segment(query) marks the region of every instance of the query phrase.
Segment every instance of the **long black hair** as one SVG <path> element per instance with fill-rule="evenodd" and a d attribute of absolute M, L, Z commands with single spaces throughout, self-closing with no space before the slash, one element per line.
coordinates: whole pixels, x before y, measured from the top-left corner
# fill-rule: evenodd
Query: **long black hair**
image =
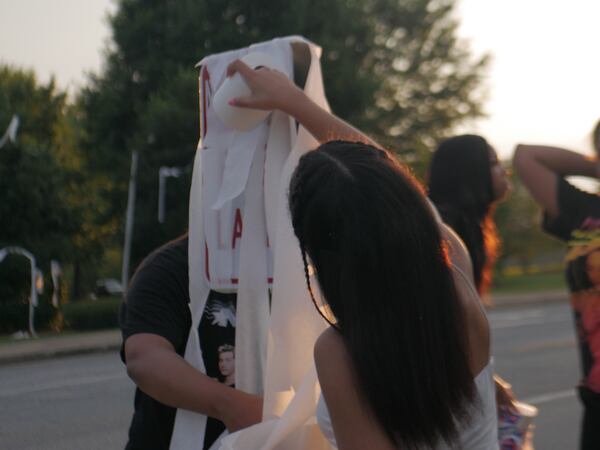
<path fill-rule="evenodd" d="M 592 141 L 593 148 L 597 156 L 600 156 L 600 119 L 596 124 L 592 133 L 592 137 L 593 143 Z"/>
<path fill-rule="evenodd" d="M 342 335 L 356 370 L 363 396 L 390 439 L 402 448 L 411 449 L 435 445 L 440 438 L 452 444 L 457 442 L 459 424 L 468 418 L 468 411 L 475 398 L 475 387 L 468 363 L 466 330 L 463 314 L 453 282 L 446 249 L 422 189 L 408 171 L 386 152 L 365 144 L 333 140 L 302 156 L 291 180 L 289 202 L 293 227 L 303 253 L 307 254 L 315 269 L 321 292 L 337 321 L 336 326 Z"/>
<path fill-rule="evenodd" d="M 447 139 L 440 144 L 432 156 L 429 173 L 429 197 L 436 206 L 442 218 L 463 240 L 469 252 L 473 264 L 474 276 L 477 288 L 480 294 L 485 294 L 491 282 L 491 273 L 499 247 L 499 240 L 493 217 L 495 199 L 492 182 L 490 160 L 490 145 L 483 137 L 475 135 L 461 135 Z"/>

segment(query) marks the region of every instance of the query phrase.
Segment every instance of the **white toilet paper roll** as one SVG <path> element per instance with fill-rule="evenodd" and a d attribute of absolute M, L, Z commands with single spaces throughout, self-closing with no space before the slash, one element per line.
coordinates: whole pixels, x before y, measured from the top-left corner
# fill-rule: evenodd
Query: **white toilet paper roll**
<path fill-rule="evenodd" d="M 236 98 L 250 95 L 251 91 L 241 75 L 236 72 L 232 77 L 225 79 L 215 94 L 213 101 L 214 110 L 219 119 L 230 127 L 240 131 L 249 131 L 257 126 L 269 115 L 271 111 L 253 109 L 236 107 L 229 104 L 229 101 Z M 277 68 L 275 60 L 268 54 L 260 52 L 252 52 L 240 59 L 253 69 L 263 66 L 271 68 Z"/>

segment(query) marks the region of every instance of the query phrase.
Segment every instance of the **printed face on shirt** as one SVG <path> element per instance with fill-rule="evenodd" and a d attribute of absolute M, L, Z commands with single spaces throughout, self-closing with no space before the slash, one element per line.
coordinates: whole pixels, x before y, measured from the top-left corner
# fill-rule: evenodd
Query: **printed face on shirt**
<path fill-rule="evenodd" d="M 219 354 L 219 360 L 218 364 L 219 370 L 222 376 L 227 377 L 233 374 L 235 370 L 235 357 L 233 351 L 224 351 Z"/>
<path fill-rule="evenodd" d="M 596 287 L 600 288 L 600 251 L 594 251 L 587 256 L 585 266 L 586 273 L 591 283 Z"/>
<path fill-rule="evenodd" d="M 511 186 L 509 181 L 507 172 L 499 161 L 495 150 L 491 147 L 489 147 L 489 156 L 491 177 L 494 200 L 502 200 L 507 194 Z"/>

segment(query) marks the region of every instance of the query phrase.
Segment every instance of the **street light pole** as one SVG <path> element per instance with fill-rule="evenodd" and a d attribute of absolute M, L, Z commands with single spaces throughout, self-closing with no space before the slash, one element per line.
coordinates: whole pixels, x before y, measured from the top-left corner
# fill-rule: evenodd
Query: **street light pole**
<path fill-rule="evenodd" d="M 161 166 L 159 169 L 159 182 L 158 205 L 158 223 L 164 223 L 165 217 L 165 205 L 166 177 L 179 177 L 181 173 L 181 169 L 176 167 L 171 167 Z"/>
<path fill-rule="evenodd" d="M 16 138 L 17 132 L 20 122 L 19 116 L 16 114 L 14 114 L 6 130 L 4 135 L 0 139 L 0 149 L 6 144 L 6 142 L 10 141 L 14 143 L 16 142 Z"/>
<path fill-rule="evenodd" d="M 132 235 L 134 219 L 136 188 L 136 182 L 138 162 L 139 155 L 137 150 L 133 150 L 132 153 L 130 176 L 128 192 L 128 198 L 126 214 L 125 235 L 124 242 L 121 279 L 124 294 L 126 293 L 129 277 L 129 272 L 130 258 Z"/>

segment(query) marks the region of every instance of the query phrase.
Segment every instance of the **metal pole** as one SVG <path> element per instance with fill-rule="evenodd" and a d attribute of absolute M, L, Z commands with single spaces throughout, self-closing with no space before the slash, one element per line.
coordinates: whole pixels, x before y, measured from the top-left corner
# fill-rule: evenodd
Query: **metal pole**
<path fill-rule="evenodd" d="M 134 218 L 135 207 L 136 181 L 138 161 L 138 151 L 133 149 L 132 154 L 130 177 L 128 192 L 128 199 L 126 215 L 125 237 L 124 242 L 121 279 L 124 295 L 126 292 L 128 283 L 132 235 Z"/>
<path fill-rule="evenodd" d="M 34 309 L 38 303 L 37 299 L 36 280 L 36 262 L 34 257 L 31 253 L 29 256 L 31 265 L 31 290 L 29 306 L 29 332 L 32 337 L 37 337 L 34 326 Z"/>
<path fill-rule="evenodd" d="M 171 167 L 161 166 L 159 169 L 159 181 L 158 204 L 158 223 L 164 223 L 165 217 L 165 204 L 166 182 L 166 178 L 171 177 L 178 178 L 182 172 L 182 169 L 177 167 Z"/>
<path fill-rule="evenodd" d="M 165 207 L 165 188 L 166 178 L 165 167 L 160 167 L 159 172 L 159 181 L 158 204 L 158 223 L 164 223 Z"/>
<path fill-rule="evenodd" d="M 51 277 L 53 285 L 52 303 L 55 308 L 59 308 L 60 305 L 59 290 L 60 277 L 62 273 L 59 263 L 55 260 L 51 260 Z"/>

